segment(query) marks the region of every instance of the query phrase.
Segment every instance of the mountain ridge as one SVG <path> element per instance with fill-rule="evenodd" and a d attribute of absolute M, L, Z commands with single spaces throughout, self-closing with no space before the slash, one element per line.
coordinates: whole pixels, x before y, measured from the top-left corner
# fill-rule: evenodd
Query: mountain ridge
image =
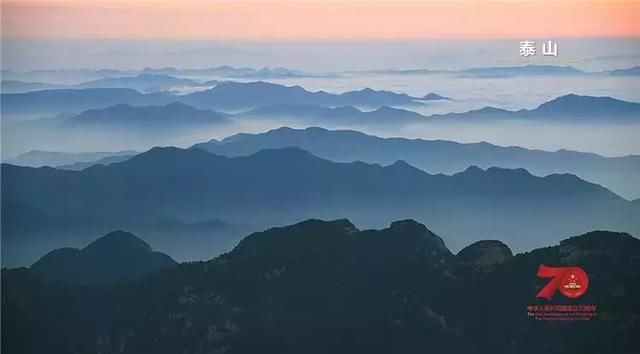
<path fill-rule="evenodd" d="M 640 312 L 633 302 L 638 296 L 640 240 L 623 233 L 596 231 L 565 239 L 556 244 L 503 259 L 480 271 L 468 271 L 469 259 L 451 253 L 427 227 L 412 220 L 397 220 L 382 230 L 359 230 L 347 219 L 325 221 L 315 219 L 249 234 L 233 251 L 208 261 L 179 264 L 106 289 L 55 286 L 40 279 L 27 269 L 2 269 L 3 320 L 15 324 L 3 339 L 3 349 L 10 353 L 40 353 L 46 348 L 59 352 L 73 352 L 77 347 L 89 352 L 159 353 L 231 351 L 235 353 L 275 352 L 350 353 L 364 350 L 370 353 L 409 352 L 488 353 L 513 351 L 528 354 L 549 350 L 554 354 L 566 354 L 591 350 L 625 354 L 637 345 L 637 323 L 624 321 Z M 542 322 L 527 317 L 527 306 L 550 304 L 534 295 L 547 283 L 535 275 L 540 264 L 555 266 L 580 266 L 594 279 L 587 293 L 571 304 L 588 305 L 597 302 L 597 315 L 576 332 L 556 323 Z M 33 330 L 46 327 L 52 323 L 58 323 L 57 332 Z M 480 248 L 478 258 L 494 257 Z M 504 344 L 505 334 L 514 339 Z M 562 346 L 568 340 L 575 344 L 570 347 Z"/>
<path fill-rule="evenodd" d="M 578 175 L 584 179 L 604 185 L 630 198 L 640 197 L 640 191 L 633 182 L 635 176 L 640 177 L 640 156 L 606 157 L 597 154 L 560 150 L 554 152 L 528 149 L 519 147 L 505 147 L 484 143 L 459 143 L 450 141 L 398 138 L 382 138 L 351 130 L 332 130 L 316 127 L 297 129 L 283 127 L 256 134 L 237 134 L 226 138 L 193 145 L 195 147 L 226 156 L 237 156 L 248 155 L 265 148 L 277 148 L 295 146 L 306 150 L 320 157 L 338 162 L 361 161 L 389 165 L 399 160 L 403 160 L 429 173 L 454 174 L 474 165 L 484 168 L 494 167 L 515 168 L 525 167 L 537 175 L 546 175 L 556 173 L 570 173 Z"/>
<path fill-rule="evenodd" d="M 79 285 L 107 286 L 119 281 L 134 279 L 154 271 L 178 264 L 166 254 L 152 251 L 151 246 L 131 233 L 118 230 L 109 233 L 92 242 L 82 249 L 74 248 L 63 248 L 54 250 L 44 255 L 30 267 L 31 271 L 48 280 Z"/>
<path fill-rule="evenodd" d="M 201 149 L 153 148 L 122 162 L 92 166 L 80 171 L 2 165 L 3 242 L 17 250 L 43 229 L 77 237 L 114 225 L 146 225 L 160 218 L 172 218 L 180 220 L 218 218 L 233 224 L 261 226 L 286 223 L 311 217 L 331 218 L 342 214 L 369 228 L 402 216 L 429 222 L 438 231 L 450 238 L 455 248 L 467 243 L 466 235 L 493 234 L 508 235 L 507 241 L 519 250 L 531 248 L 550 241 L 545 237 L 553 230 L 571 232 L 599 228 L 633 232 L 640 228 L 633 216 L 640 212 L 636 203 L 628 201 L 605 188 L 570 175 L 533 176 L 524 170 L 470 168 L 455 175 L 429 174 L 407 163 L 399 162 L 385 166 L 360 162 L 332 162 L 298 148 L 266 149 L 249 156 L 229 157 L 211 154 Z M 66 210 L 64 215 L 56 215 L 55 210 Z M 465 224 L 453 222 L 461 218 L 467 220 Z M 36 217 L 42 221 L 36 226 L 32 220 Z"/>

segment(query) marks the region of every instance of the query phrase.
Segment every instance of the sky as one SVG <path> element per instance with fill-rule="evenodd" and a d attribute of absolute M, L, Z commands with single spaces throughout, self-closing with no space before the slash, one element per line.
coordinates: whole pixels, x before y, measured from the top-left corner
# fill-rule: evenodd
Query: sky
<path fill-rule="evenodd" d="M 640 55 L 640 0 L 373 0 L 169 0 L 0 0 L 2 5 L 2 68 L 12 70 L 75 68 L 106 68 L 137 69 L 145 67 L 205 67 L 224 65 L 259 67 L 278 66 L 304 70 L 346 70 L 396 68 L 454 69 L 492 65 L 544 64 L 571 65 L 587 70 L 607 70 L 637 65 Z M 557 58 L 536 57 L 525 60 L 518 56 L 518 44 L 522 40 L 558 41 L 561 53 Z"/>
<path fill-rule="evenodd" d="M 480 38 L 545 37 L 636 37 L 640 35 L 640 0 L 530 0 L 526 1 L 508 0 L 440 0 L 381 0 L 375 1 L 353 0 L 278 0 L 246 0 L 242 1 L 196 0 L 162 1 L 140 0 L 127 1 L 117 0 L 2 0 L 2 38 L 74 38 L 216 40 L 330 40 Z"/>

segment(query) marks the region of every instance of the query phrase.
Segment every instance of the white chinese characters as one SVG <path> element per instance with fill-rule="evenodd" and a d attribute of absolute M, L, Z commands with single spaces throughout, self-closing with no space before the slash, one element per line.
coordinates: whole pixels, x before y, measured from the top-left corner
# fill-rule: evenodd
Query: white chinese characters
<path fill-rule="evenodd" d="M 557 43 L 550 41 L 550 40 L 545 43 L 543 43 L 543 48 L 542 50 L 543 56 L 552 56 L 557 57 L 558 55 L 558 47 Z"/>
<path fill-rule="evenodd" d="M 535 41 L 526 40 L 520 42 L 519 55 L 523 57 L 530 57 L 536 55 L 536 45 Z M 542 56 L 551 56 L 558 57 L 558 44 L 550 40 L 542 44 Z"/>
<path fill-rule="evenodd" d="M 533 41 L 523 41 L 521 42 L 520 43 L 520 56 L 527 57 L 531 56 L 535 56 L 536 52 L 535 42 Z"/>

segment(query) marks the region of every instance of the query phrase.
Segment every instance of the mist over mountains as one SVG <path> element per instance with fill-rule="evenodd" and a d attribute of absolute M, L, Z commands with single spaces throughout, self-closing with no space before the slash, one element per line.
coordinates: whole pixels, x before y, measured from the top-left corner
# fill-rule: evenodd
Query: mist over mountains
<path fill-rule="evenodd" d="M 592 97 L 569 94 L 544 103 L 532 110 L 526 110 L 512 111 L 491 107 L 460 113 L 449 113 L 432 117 L 440 119 L 452 119 L 456 120 L 471 119 L 475 121 L 483 119 L 503 120 L 516 119 L 547 120 L 555 121 L 572 120 L 598 122 L 602 123 L 619 121 L 624 122 L 637 122 L 640 116 L 640 103 L 622 101 L 609 97 Z"/>
<path fill-rule="evenodd" d="M 271 354 L 577 354 L 630 354 L 640 345 L 640 163 L 640 55 L 632 17 L 632 3 L 548 4 L 405 3 L 283 2 L 19 2 L 3 3 L 0 73 L 0 246 L 0 349 L 5 354 Z M 561 47 L 557 56 L 546 51 L 553 41 Z M 538 295 L 548 285 L 555 286 L 555 294 Z M 489 38 L 500 32 L 522 37 Z M 539 38 L 534 34 L 555 32 L 557 36 Z"/>
<path fill-rule="evenodd" d="M 640 241 L 631 235 L 640 235 L 640 155 L 634 134 L 640 126 L 640 98 L 634 89 L 637 68 L 627 64 L 594 68 L 553 65 L 460 65 L 458 69 L 431 69 L 423 57 L 417 65 L 334 71 L 247 67 L 240 61 L 231 66 L 149 67 L 147 61 L 133 69 L 3 71 L 1 102 L 4 162 L 1 167 L 2 301 L 2 349 L 8 353 L 428 353 L 627 353 L 637 347 Z M 590 290 L 580 299 L 548 301 L 535 297 L 546 281 L 535 276 L 541 265 L 583 267 L 592 281 Z M 566 303 L 598 306 L 595 319 L 578 323 L 537 321 L 529 317 L 527 306 Z M 160 59 L 197 56 L 198 52 L 176 52 Z M 219 63 L 224 53 L 208 53 L 208 63 Z M 458 57 L 491 57 L 464 49 Z M 358 57 L 371 62 L 364 47 Z"/>
<path fill-rule="evenodd" d="M 43 249 L 36 245 L 46 229 L 48 243 L 64 243 L 118 225 L 122 228 L 146 228 L 160 218 L 195 221 L 214 217 L 235 224 L 259 227 L 288 223 L 311 217 L 333 218 L 337 215 L 347 216 L 365 226 L 376 227 L 402 215 L 428 222 L 456 248 L 487 235 L 507 241 L 518 251 L 555 241 L 548 238 L 552 231 L 561 230 L 566 233 L 579 233 L 583 230 L 600 229 L 622 230 L 633 233 L 638 231 L 638 206 L 602 187 L 567 174 L 557 174 L 537 178 L 523 169 L 471 168 L 453 175 L 430 175 L 401 160 L 385 167 L 361 162 L 337 163 L 322 159 L 297 148 L 265 149 L 251 155 L 231 158 L 211 154 L 198 149 L 156 148 L 122 162 L 93 166 L 80 171 L 2 165 L 3 243 L 14 250 L 11 254 L 3 254 L 3 261 L 13 264 L 24 264 L 30 257 L 20 249 Z"/>
<path fill-rule="evenodd" d="M 391 164 L 398 160 L 403 160 L 429 173 L 453 174 L 464 170 L 471 165 L 482 167 L 524 168 L 535 175 L 543 176 L 554 173 L 570 173 L 575 174 L 586 180 L 600 184 L 632 199 L 640 197 L 640 192 L 635 181 L 640 177 L 640 156 L 631 156 L 608 158 L 595 154 L 562 150 L 554 152 L 524 149 L 517 147 L 503 147 L 485 143 L 460 144 L 456 142 L 398 138 L 382 138 L 348 130 L 330 130 L 315 127 L 303 129 L 279 128 L 260 134 L 238 134 L 219 141 L 215 140 L 193 146 L 217 154 L 228 156 L 248 155 L 263 149 L 280 148 L 292 146 L 306 150 L 317 156 L 334 161 L 345 162 L 360 161 L 385 165 Z"/>
<path fill-rule="evenodd" d="M 129 156 L 139 153 L 135 151 L 103 152 L 87 152 L 79 153 L 42 151 L 36 150 L 31 150 L 12 159 L 5 160 L 7 163 L 21 166 L 36 167 L 48 166 L 53 167 L 78 163 L 83 163 L 94 164 L 95 162 L 105 158 L 120 156 Z"/>
<path fill-rule="evenodd" d="M 225 114 L 212 111 L 199 109 L 180 103 L 175 102 L 162 106 L 132 106 L 124 104 L 120 104 L 101 109 L 92 109 L 64 120 L 63 124 L 73 128 L 89 127 L 124 128 L 132 130 L 146 130 L 179 129 L 197 126 L 217 125 L 230 123 Z"/>
<path fill-rule="evenodd" d="M 628 102 L 608 97 L 597 97 L 569 94 L 541 104 L 536 109 L 513 111 L 491 107 L 460 113 L 441 114 L 425 117 L 415 112 L 388 107 L 393 106 L 408 107 L 427 104 L 434 100 L 449 99 L 432 93 L 418 98 L 406 94 L 368 88 L 336 94 L 321 91 L 311 92 L 299 86 L 287 86 L 259 81 L 246 83 L 234 82 L 220 82 L 210 89 L 178 96 L 167 93 L 143 94 L 132 89 L 112 88 L 68 89 L 34 91 L 26 93 L 2 94 L 3 111 L 10 113 L 48 112 L 53 113 L 78 113 L 83 110 L 103 108 L 117 104 L 138 105 L 166 105 L 173 102 L 178 102 L 204 109 L 234 111 L 251 109 L 248 115 L 280 116 L 312 118 L 316 121 L 340 121 L 344 124 L 361 124 L 372 123 L 404 124 L 408 122 L 451 121 L 471 120 L 475 122 L 483 120 L 545 120 L 560 121 L 571 120 L 595 122 L 636 122 L 640 112 L 640 103 Z M 377 110 L 369 112 L 358 111 L 355 107 L 369 107 Z"/>

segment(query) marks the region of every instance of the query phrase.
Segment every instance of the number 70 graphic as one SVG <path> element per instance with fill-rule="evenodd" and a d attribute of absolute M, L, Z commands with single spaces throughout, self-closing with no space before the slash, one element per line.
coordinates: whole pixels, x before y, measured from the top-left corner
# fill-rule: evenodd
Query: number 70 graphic
<path fill-rule="evenodd" d="M 560 291 L 565 296 L 569 298 L 577 298 L 584 295 L 589 285 L 589 279 L 585 271 L 578 267 L 551 267 L 541 264 L 537 272 L 537 276 L 541 278 L 552 278 L 540 291 L 536 296 L 537 297 L 551 300 L 556 291 Z"/>

